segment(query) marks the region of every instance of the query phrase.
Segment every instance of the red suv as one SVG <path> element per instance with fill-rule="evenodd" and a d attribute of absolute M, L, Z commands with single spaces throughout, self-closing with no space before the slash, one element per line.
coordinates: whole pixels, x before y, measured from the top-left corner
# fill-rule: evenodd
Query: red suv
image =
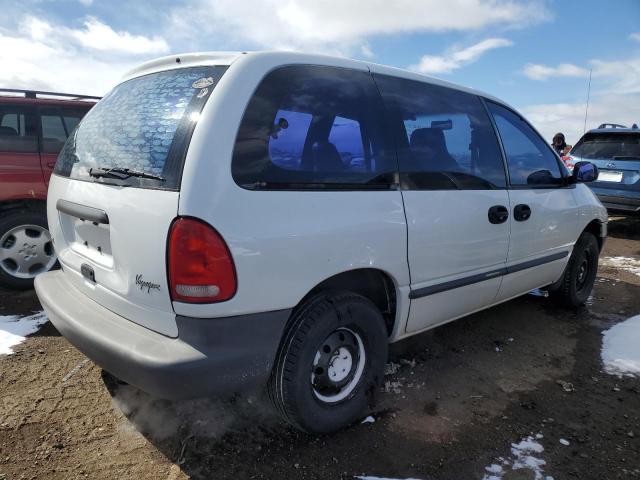
<path fill-rule="evenodd" d="M 48 182 L 58 154 L 67 138 L 82 118 L 100 97 L 7 89 L 0 89 L 0 286 L 23 289 L 31 288 L 36 275 L 52 268 L 56 262 L 56 257 L 48 230 L 45 205 Z"/>

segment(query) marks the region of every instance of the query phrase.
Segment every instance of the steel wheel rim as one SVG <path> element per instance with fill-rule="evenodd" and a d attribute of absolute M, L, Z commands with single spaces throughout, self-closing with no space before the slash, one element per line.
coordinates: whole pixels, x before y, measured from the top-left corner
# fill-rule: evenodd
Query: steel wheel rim
<path fill-rule="evenodd" d="M 359 334 L 342 326 L 329 334 L 316 353 L 311 370 L 310 382 L 313 393 L 321 401 L 327 403 L 337 403 L 349 397 L 355 390 L 361 380 L 366 362 L 366 354 L 363 341 Z M 328 344 L 332 344 L 330 353 L 323 350 Z M 344 341 L 339 340 L 341 335 L 344 336 Z M 332 342 L 335 336 L 338 340 Z M 321 373 L 318 368 L 323 369 Z"/>
<path fill-rule="evenodd" d="M 23 279 L 31 279 L 40 273 L 50 270 L 55 263 L 57 258 L 54 251 L 51 236 L 47 229 L 38 225 L 27 224 L 16 226 L 0 237 L 0 269 L 12 277 Z"/>
<path fill-rule="evenodd" d="M 582 290 L 586 284 L 590 274 L 591 263 L 590 258 L 589 252 L 585 251 L 581 262 L 578 268 L 576 279 L 576 286 L 578 291 Z"/>

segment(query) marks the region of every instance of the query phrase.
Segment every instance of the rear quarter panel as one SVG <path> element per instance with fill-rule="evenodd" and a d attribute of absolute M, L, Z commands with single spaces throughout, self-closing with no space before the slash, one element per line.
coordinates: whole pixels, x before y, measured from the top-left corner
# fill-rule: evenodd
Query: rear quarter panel
<path fill-rule="evenodd" d="M 228 244 L 234 259 L 238 281 L 238 291 L 231 300 L 217 304 L 195 305 L 174 302 L 175 313 L 198 317 L 216 317 L 292 308 L 316 285 L 337 273 L 360 268 L 377 268 L 391 275 L 398 289 L 409 286 L 409 275 L 406 252 L 406 224 L 400 191 L 306 192 L 284 191 L 249 191 L 238 186 L 232 178 L 231 161 L 236 135 L 246 106 L 252 94 L 265 74 L 279 66 L 298 63 L 291 54 L 261 56 L 255 54 L 242 57 L 233 64 L 222 78 L 208 102 L 195 129 L 186 159 L 181 187 L 179 214 L 204 219 L 219 231 Z M 341 61 L 318 58 L 318 64 L 341 66 Z M 310 56 L 305 56 L 299 63 L 310 64 Z M 354 63 L 345 61 L 343 65 L 354 69 Z"/>

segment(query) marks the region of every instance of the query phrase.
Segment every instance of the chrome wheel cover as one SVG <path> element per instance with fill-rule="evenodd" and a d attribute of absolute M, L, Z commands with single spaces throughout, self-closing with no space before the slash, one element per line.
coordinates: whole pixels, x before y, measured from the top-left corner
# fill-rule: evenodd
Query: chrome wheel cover
<path fill-rule="evenodd" d="M 30 279 L 41 273 L 50 270 L 56 262 L 56 258 L 50 233 L 46 228 L 36 225 L 21 225 L 13 228 L 0 237 L 0 269 L 12 277 L 23 279 Z"/>

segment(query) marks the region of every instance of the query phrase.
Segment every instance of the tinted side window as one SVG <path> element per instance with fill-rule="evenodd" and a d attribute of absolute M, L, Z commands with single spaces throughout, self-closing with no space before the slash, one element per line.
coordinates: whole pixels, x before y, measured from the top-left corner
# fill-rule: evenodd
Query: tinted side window
<path fill-rule="evenodd" d="M 45 153 L 50 153 L 54 154 L 59 153 L 67 138 L 67 134 L 62 117 L 57 109 L 43 109 L 40 114 L 42 129 L 42 151 Z"/>
<path fill-rule="evenodd" d="M 562 176 L 557 158 L 545 141 L 517 114 L 503 107 L 487 101 L 487 103 L 496 123 L 507 159 L 510 179 L 510 184 L 517 186 L 552 186 L 562 184 Z"/>
<path fill-rule="evenodd" d="M 383 121 L 382 103 L 369 73 L 340 68 L 316 66 L 288 66 L 273 71 L 264 78 L 247 106 L 236 141 L 232 165 L 232 171 L 235 181 L 244 188 L 279 189 L 374 188 L 388 188 L 397 167 L 392 142 L 388 140 Z"/>
<path fill-rule="evenodd" d="M 376 75 L 375 80 L 379 87 L 395 132 L 404 187 L 412 189 L 485 189 L 504 188 L 506 184 L 504 166 L 497 139 L 489 118 L 478 96 L 439 86 L 405 79 Z"/>
<path fill-rule="evenodd" d="M 0 152 L 37 153 L 38 149 L 37 134 L 37 130 L 35 120 L 35 116 L 30 110 L 20 106 L 2 105 L 0 108 Z"/>
<path fill-rule="evenodd" d="M 70 135 L 76 127 L 80 121 L 86 114 L 88 110 L 80 109 L 68 109 L 64 108 L 61 112 L 66 130 L 68 135 Z"/>
<path fill-rule="evenodd" d="M 272 162 L 280 168 L 291 170 L 299 170 L 301 167 L 302 155 L 309 128 L 311 124 L 312 116 L 310 113 L 298 112 L 286 110 L 277 110 L 275 125 L 281 125 L 275 128 L 269 139 L 269 155 Z"/>
<path fill-rule="evenodd" d="M 329 142 L 334 144 L 338 150 L 344 163 L 353 171 L 362 171 L 375 170 L 375 165 L 369 165 L 365 163 L 364 152 L 365 148 L 363 142 L 361 126 L 358 120 L 336 116 L 329 134 Z"/>

